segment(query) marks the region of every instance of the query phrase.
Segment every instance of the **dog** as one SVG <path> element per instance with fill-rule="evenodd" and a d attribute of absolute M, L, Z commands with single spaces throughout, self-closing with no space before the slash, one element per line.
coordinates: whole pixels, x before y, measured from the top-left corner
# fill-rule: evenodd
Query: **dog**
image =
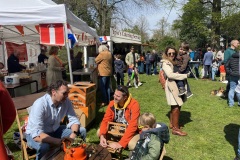
<path fill-rule="evenodd" d="M 210 94 L 213 95 L 221 97 L 225 97 L 225 91 L 223 87 L 221 87 L 217 90 L 212 90 Z"/>

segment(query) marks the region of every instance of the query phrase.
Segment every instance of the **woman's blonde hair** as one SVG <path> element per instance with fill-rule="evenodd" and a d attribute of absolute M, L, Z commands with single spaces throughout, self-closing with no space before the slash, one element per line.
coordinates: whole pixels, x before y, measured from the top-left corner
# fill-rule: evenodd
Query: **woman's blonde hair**
<path fill-rule="evenodd" d="M 99 53 L 103 51 L 108 51 L 108 48 L 104 45 L 100 45 L 98 49 Z"/>
<path fill-rule="evenodd" d="M 59 47 L 57 46 L 52 46 L 49 51 L 49 55 L 58 54 Z"/>
<path fill-rule="evenodd" d="M 141 115 L 140 116 L 138 119 L 138 125 L 147 126 L 151 127 L 149 128 L 154 128 L 155 124 L 156 124 L 156 120 L 153 114 L 151 113 L 147 113 L 149 112 L 145 113 L 144 113 Z"/>

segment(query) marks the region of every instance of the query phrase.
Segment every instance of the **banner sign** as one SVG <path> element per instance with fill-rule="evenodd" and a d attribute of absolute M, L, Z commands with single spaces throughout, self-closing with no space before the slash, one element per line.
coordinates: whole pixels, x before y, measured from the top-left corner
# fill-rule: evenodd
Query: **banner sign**
<path fill-rule="evenodd" d="M 122 31 L 112 28 L 110 28 L 110 37 L 119 37 L 117 38 L 127 39 L 135 41 L 141 42 L 141 36 L 139 35 L 128 32 Z"/>
<path fill-rule="evenodd" d="M 9 42 L 5 42 L 6 46 L 7 53 L 8 57 L 13 53 L 14 53 L 15 49 L 16 50 L 20 53 L 19 59 L 19 62 L 24 62 L 28 61 L 27 49 L 26 44 L 17 44 Z"/>

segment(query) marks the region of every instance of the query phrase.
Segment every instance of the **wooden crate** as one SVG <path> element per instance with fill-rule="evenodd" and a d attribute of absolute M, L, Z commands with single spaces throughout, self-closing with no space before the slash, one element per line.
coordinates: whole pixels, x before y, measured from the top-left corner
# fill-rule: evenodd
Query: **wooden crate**
<path fill-rule="evenodd" d="M 74 108 L 75 112 L 80 121 L 82 127 L 86 127 L 95 119 L 96 115 L 96 103 L 91 103 L 91 104 L 85 107 L 81 107 L 77 108 L 75 105 Z"/>
<path fill-rule="evenodd" d="M 88 95 L 83 95 L 74 93 L 70 93 L 68 96 L 69 100 L 73 103 L 72 104 L 78 108 L 80 107 L 84 107 L 88 106 L 92 103 L 95 103 L 96 105 L 96 91 L 91 91 L 93 92 L 86 94 Z"/>
<path fill-rule="evenodd" d="M 69 85 L 69 94 L 68 96 L 71 101 L 72 102 L 74 106 L 79 107 L 83 106 L 84 107 L 85 107 L 91 104 L 91 103 L 95 103 L 96 105 L 96 85 L 91 83 L 83 82 L 78 82 L 72 85 Z"/>
<path fill-rule="evenodd" d="M 95 91 L 96 91 L 96 85 L 94 83 L 82 82 L 77 82 L 72 85 L 68 85 L 69 89 L 69 93 L 75 93 L 83 95 L 87 95 L 87 94 L 92 92 Z"/>

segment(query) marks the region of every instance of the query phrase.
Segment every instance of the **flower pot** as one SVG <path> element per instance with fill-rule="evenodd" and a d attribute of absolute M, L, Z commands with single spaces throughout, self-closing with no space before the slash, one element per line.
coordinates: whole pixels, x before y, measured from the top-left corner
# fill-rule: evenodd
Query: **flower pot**
<path fill-rule="evenodd" d="M 70 147 L 71 142 L 67 141 L 63 141 L 63 149 L 65 153 L 64 160 L 86 160 L 87 158 L 86 149 L 85 151 L 86 145 L 87 144 L 81 144 L 80 146 L 76 147 Z"/>

